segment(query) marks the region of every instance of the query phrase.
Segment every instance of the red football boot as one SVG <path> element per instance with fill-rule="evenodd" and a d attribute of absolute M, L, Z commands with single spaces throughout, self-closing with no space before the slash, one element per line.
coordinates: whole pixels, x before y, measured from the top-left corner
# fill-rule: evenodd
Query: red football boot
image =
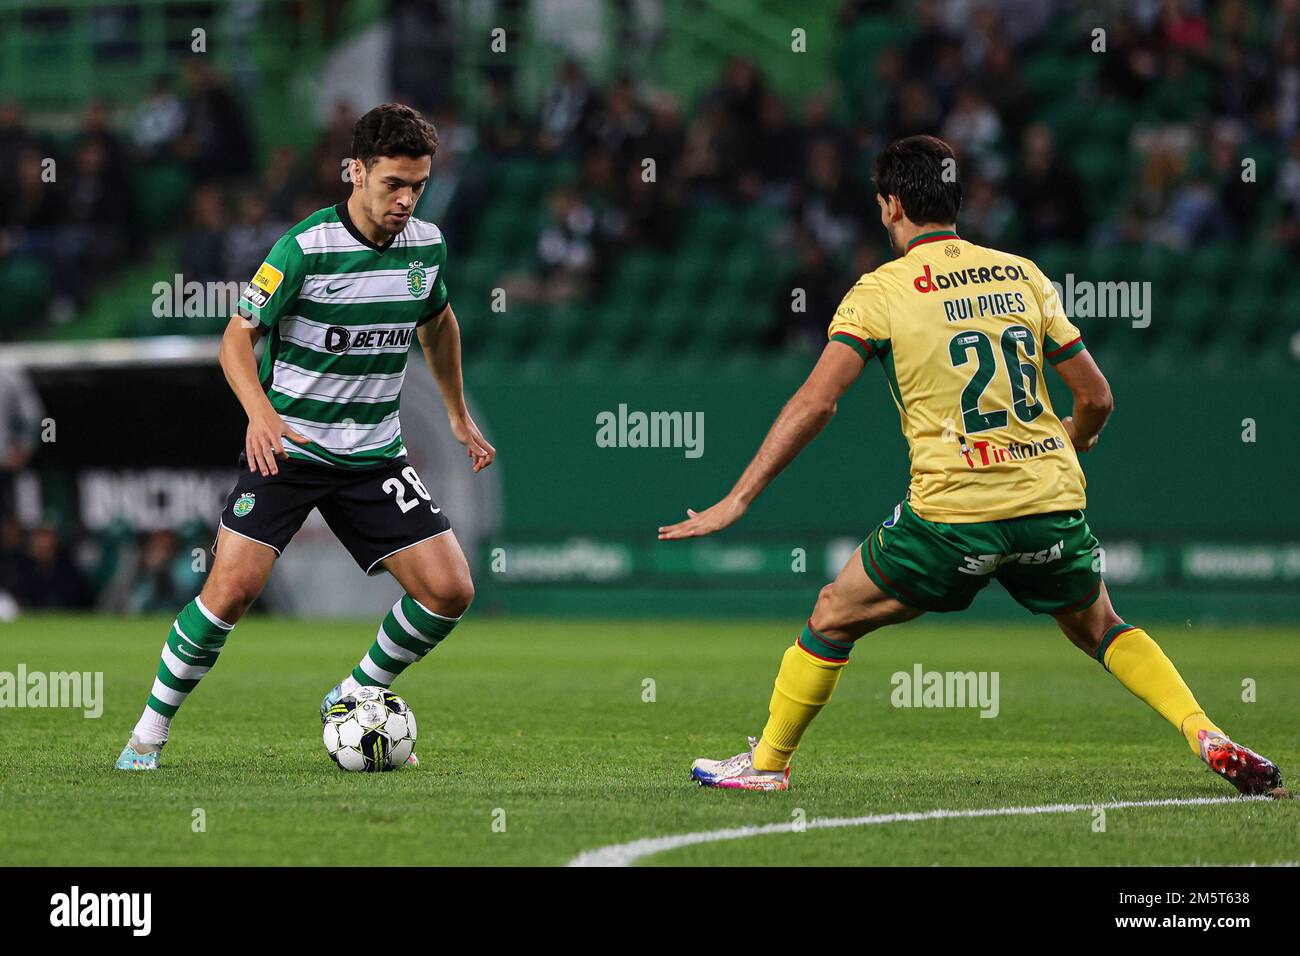
<path fill-rule="evenodd" d="M 1233 784 L 1241 794 L 1250 796 L 1263 795 L 1274 797 L 1287 797 L 1287 793 L 1282 787 L 1281 772 L 1275 764 L 1251 750 L 1234 742 L 1224 735 L 1205 730 L 1199 730 L 1198 737 L 1201 758 L 1213 771 Z"/>

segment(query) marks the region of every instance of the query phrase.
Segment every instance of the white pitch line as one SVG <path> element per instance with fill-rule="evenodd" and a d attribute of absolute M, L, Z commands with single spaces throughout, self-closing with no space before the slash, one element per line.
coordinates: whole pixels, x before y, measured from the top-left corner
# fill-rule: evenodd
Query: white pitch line
<path fill-rule="evenodd" d="M 1148 807 L 1191 806 L 1266 801 L 1266 797 L 1225 796 L 1208 798 L 1173 798 L 1154 800 L 1100 803 L 1053 804 L 1036 806 L 1004 807 L 959 810 L 941 809 L 929 811 L 881 814 L 847 818 L 814 818 L 801 825 L 807 830 L 879 825 L 932 820 L 1034 815 Z M 687 846 L 774 834 L 795 832 L 796 822 L 792 821 L 648 838 L 584 851 L 567 864 L 574 867 L 625 867 L 647 857 Z"/>

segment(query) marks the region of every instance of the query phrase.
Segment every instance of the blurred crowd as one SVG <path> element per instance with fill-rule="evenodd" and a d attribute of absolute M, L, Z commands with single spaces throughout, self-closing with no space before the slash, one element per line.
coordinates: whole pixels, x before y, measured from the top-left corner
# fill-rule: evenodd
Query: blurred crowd
<path fill-rule="evenodd" d="M 960 228 L 966 238 L 1031 254 L 1046 243 L 1148 243 L 1182 249 L 1205 240 L 1278 242 L 1300 260 L 1300 2 L 1285 0 L 1267 6 L 1242 0 L 1153 0 L 1109 7 L 1104 51 L 1093 52 L 1068 3 L 1048 1 L 988 3 L 923 0 L 913 6 L 917 28 L 907 42 L 878 50 L 866 83 L 839 83 L 795 103 L 772 89 L 755 63 L 737 58 L 687 114 L 671 94 L 644 88 L 627 75 L 600 89 L 575 61 L 563 64 L 533 117 L 514 107 L 508 82 L 493 81 L 479 125 L 487 150 L 498 155 L 565 153 L 577 158 L 580 174 L 550 195 L 533 270 L 508 277 L 506 286 L 526 299 L 563 303 L 592 296 L 621 250 L 636 246 L 670 250 L 683 209 L 713 202 L 772 206 L 785 215 L 777 246 L 794 265 L 776 300 L 765 342 L 773 348 L 819 343 L 840 290 L 888 256 L 870 179 L 870 159 L 894 138 L 924 132 L 938 134 L 957 148 L 966 189 Z M 1086 88 L 1044 94 L 1027 79 L 1022 65 L 1067 29 L 1075 39 L 1067 58 L 1098 57 Z M 857 22 L 897 11 L 899 4 L 882 0 L 849 0 L 838 13 L 840 35 L 850 37 Z M 1089 134 L 1088 113 L 1109 110 L 1123 122 L 1114 141 Z M 1045 118 L 1065 110 L 1083 119 L 1077 140 L 1062 143 Z M 1104 160 L 1102 196 L 1080 169 L 1090 151 Z M 789 288 L 806 290 L 805 309 L 792 312 Z M 653 182 L 646 174 L 646 159 L 654 159 Z"/>
<path fill-rule="evenodd" d="M 45 265 L 53 279 L 44 320 L 69 321 L 83 306 L 96 285 L 132 262 L 155 236 L 147 234 L 157 224 L 142 222 L 140 213 L 169 167 L 185 175 L 183 187 L 200 190 L 212 183 L 229 183 L 253 173 L 254 150 L 244 106 L 202 58 L 187 61 L 182 90 L 168 77 L 158 77 L 141 103 L 118 109 L 107 98 L 90 101 L 75 135 L 66 142 L 42 135 L 30 129 L 17 102 L 0 102 L 0 162 L 15 174 L 0 181 L 0 261 L 12 256 L 30 258 Z"/>
<path fill-rule="evenodd" d="M 332 127 L 322 138 L 322 149 L 332 136 L 330 163 L 309 163 L 291 152 L 272 150 L 259 174 L 247 105 L 202 58 L 188 60 L 180 83 L 167 76 L 158 77 L 141 103 L 117 109 L 105 98 L 90 102 L 76 135 L 64 144 L 30 131 L 16 102 L 0 103 L 0 161 L 17 174 L 0 182 L 0 260 L 19 255 L 39 260 L 55 278 L 43 320 L 57 323 L 74 317 L 98 283 L 133 263 L 155 238 L 176 238 L 177 268 L 189 281 L 238 281 L 249 277 L 286 226 L 344 194 L 338 157 L 347 156 L 348 146 L 337 146 L 338 130 Z M 164 198 L 157 221 L 148 223 L 141 210 L 159 208 L 159 195 Z M 178 197 L 180 209 L 167 209 L 166 196 Z M 29 329 L 33 316 L 20 318 Z"/>
<path fill-rule="evenodd" d="M 56 300 L 49 303 L 51 318 L 69 320 L 97 279 L 115 272 L 139 242 L 131 227 L 131 194 L 122 182 L 127 154 L 124 138 L 109 125 L 109 110 L 103 101 L 90 104 L 75 140 L 63 150 L 26 127 L 19 105 L 11 101 L 0 103 L 0 162 L 8 173 L 0 182 L 0 261 L 21 256 L 47 265 L 50 274 L 61 276 Z M 33 317 L 10 315 L 0 323 L 30 323 Z"/>
<path fill-rule="evenodd" d="M 691 108 L 627 75 L 597 85 L 576 60 L 565 61 L 534 108 L 521 106 L 512 70 L 489 72 L 471 116 L 444 104 L 432 113 L 443 138 L 431 191 L 445 191 L 435 211 L 447 233 L 466 243 L 484 202 L 482 163 L 521 156 L 569 158 L 578 173 L 544 198 L 547 215 L 531 266 L 500 279 L 521 300 L 563 303 L 597 296 L 611 263 L 630 246 L 671 251 L 684 209 L 703 203 L 764 204 L 785 213 L 782 247 L 809 295 L 824 298 L 885 256 L 870 180 L 869 159 L 892 138 L 923 131 L 938 133 L 960 150 L 966 191 L 961 228 L 973 240 L 1027 250 L 1053 242 L 1152 242 L 1182 248 L 1207 238 L 1248 240 L 1267 207 L 1273 237 L 1300 255 L 1300 0 L 1261 5 L 1242 0 L 1147 0 L 1109 7 L 1103 52 L 1096 52 L 1065 0 L 974 2 L 847 0 L 839 11 L 836 34 L 847 45 L 861 22 L 908 18 L 910 39 L 873 49 L 866 74 L 833 77 L 824 90 L 794 102 L 775 91 L 756 64 L 737 58 Z M 314 145 L 256 150 L 246 103 L 202 58 L 192 58 L 178 80 L 160 76 L 142 102 L 114 110 L 106 100 L 90 104 L 76 136 L 60 150 L 27 128 L 16 104 L 0 104 L 0 160 L 16 173 L 0 182 L 0 259 L 25 254 L 45 262 L 54 277 L 45 320 L 71 317 L 97 283 L 137 256 L 147 240 L 136 212 L 146 193 L 180 170 L 182 207 L 161 224 L 177 241 L 177 266 L 189 281 L 244 281 L 285 227 L 347 194 L 342 174 L 358 104 L 340 102 Z M 1073 38 L 1068 57 L 1098 59 L 1089 85 L 1074 104 L 1045 96 L 1026 78 L 1023 66 L 1064 31 Z M 1113 144 L 1086 134 L 1063 144 L 1043 117 L 1071 107 L 1086 112 L 1121 106 L 1139 120 Z M 1098 147 L 1109 156 L 1107 202 L 1099 204 L 1079 166 Z M 784 328 L 798 319 L 782 301 L 767 339 L 771 347 L 815 331 Z M 1241 163 L 1246 156 L 1277 157 L 1245 183 Z M 811 302 L 803 315 L 819 325 L 825 302 Z"/>

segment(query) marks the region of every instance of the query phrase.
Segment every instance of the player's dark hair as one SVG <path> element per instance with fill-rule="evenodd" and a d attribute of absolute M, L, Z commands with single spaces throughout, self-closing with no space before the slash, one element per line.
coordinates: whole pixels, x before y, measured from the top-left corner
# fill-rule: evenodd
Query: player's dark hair
<path fill-rule="evenodd" d="M 380 157 L 406 157 L 417 158 L 435 155 L 438 145 L 437 131 L 418 111 L 400 103 L 388 103 L 373 108 L 358 119 L 354 127 L 352 146 L 352 158 L 359 160 L 368 171 Z"/>
<path fill-rule="evenodd" d="M 907 217 L 915 224 L 934 223 L 955 223 L 963 195 L 954 152 L 942 139 L 928 135 L 916 135 L 897 140 L 889 145 L 875 160 L 873 177 L 879 194 L 885 197 L 892 195 L 898 198 Z"/>

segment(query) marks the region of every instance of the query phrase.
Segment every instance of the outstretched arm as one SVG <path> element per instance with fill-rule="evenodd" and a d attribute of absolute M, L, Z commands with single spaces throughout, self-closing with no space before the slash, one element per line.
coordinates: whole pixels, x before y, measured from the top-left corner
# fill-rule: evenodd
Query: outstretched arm
<path fill-rule="evenodd" d="M 847 345 L 833 341 L 828 343 L 809 377 L 782 409 L 755 456 L 727 496 L 720 502 L 701 512 L 688 509 L 688 520 L 659 529 L 658 539 L 665 540 L 706 535 L 722 529 L 737 521 L 768 484 L 794 459 L 829 422 L 834 415 L 838 401 L 860 373 L 865 363 L 858 353 Z"/>
<path fill-rule="evenodd" d="M 466 447 L 476 473 L 491 464 L 495 457 L 495 448 L 487 442 L 470 415 L 464 399 L 459 326 L 449 303 L 438 315 L 418 328 L 417 333 L 427 361 L 439 388 L 448 416 L 453 436 Z"/>

